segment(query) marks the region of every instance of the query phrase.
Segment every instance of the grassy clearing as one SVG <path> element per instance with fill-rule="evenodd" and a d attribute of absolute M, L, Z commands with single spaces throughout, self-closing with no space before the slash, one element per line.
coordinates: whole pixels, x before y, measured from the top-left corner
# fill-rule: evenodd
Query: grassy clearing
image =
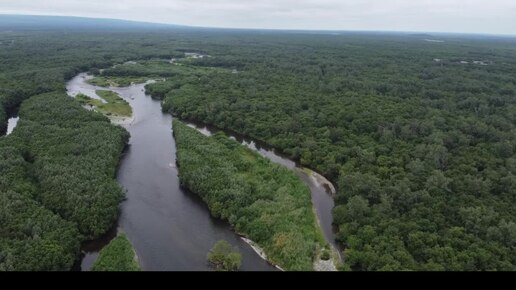
<path fill-rule="evenodd" d="M 107 116 L 111 116 L 111 115 L 124 117 L 128 117 L 132 116 L 132 109 L 128 102 L 119 97 L 117 93 L 111 91 L 103 90 L 97 90 L 96 94 L 108 103 L 103 103 L 101 100 L 93 99 L 83 94 L 77 94 L 76 98 L 81 104 L 93 106 L 99 112 Z"/>

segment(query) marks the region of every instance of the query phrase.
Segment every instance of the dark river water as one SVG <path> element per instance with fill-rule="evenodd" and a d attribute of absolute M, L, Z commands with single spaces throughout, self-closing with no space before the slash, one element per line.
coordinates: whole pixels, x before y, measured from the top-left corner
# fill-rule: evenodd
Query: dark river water
<path fill-rule="evenodd" d="M 144 94 L 144 84 L 122 88 L 108 88 L 118 93 L 132 105 L 134 120 L 127 120 L 122 124 L 131 134 L 130 144 L 123 157 L 118 172 L 117 180 L 127 190 L 126 199 L 121 205 L 121 214 L 117 225 L 103 237 L 83 245 L 83 256 L 81 264 L 76 266 L 77 270 L 89 270 L 102 249 L 120 230 L 125 232 L 134 246 L 143 270 L 211 270 L 206 260 L 207 254 L 216 241 L 223 239 L 238 247 L 243 257 L 241 271 L 270 271 L 276 269 L 256 254 L 253 249 L 234 233 L 226 222 L 211 217 L 209 210 L 202 200 L 196 195 L 180 188 L 175 158 L 176 148 L 171 126 L 173 116 L 162 113 L 160 102 L 152 99 Z M 311 190 L 313 203 L 326 239 L 335 247 L 332 220 L 333 199 L 325 185 L 311 175 L 299 170 L 296 163 L 276 153 L 273 149 L 233 133 L 225 132 L 230 136 L 275 162 L 295 170 Z M 102 88 L 90 85 L 84 81 L 88 78 L 85 74 L 81 74 L 67 83 L 68 94 L 74 96 L 79 92 L 98 99 L 94 91 Z M 210 127 L 189 123 L 208 136 L 218 130 Z"/>

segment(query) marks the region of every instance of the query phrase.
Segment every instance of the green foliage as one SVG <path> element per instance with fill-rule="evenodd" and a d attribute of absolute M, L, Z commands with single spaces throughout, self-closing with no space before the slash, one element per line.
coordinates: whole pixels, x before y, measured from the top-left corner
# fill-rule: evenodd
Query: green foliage
<path fill-rule="evenodd" d="M 125 234 L 120 234 L 115 238 L 105 247 L 101 251 L 97 259 L 92 267 L 91 271 L 140 271 L 135 252 L 130 242 Z"/>
<path fill-rule="evenodd" d="M 330 251 L 326 249 L 324 249 L 321 254 L 321 259 L 327 261 L 325 260 L 329 260 L 331 257 Z"/>
<path fill-rule="evenodd" d="M 95 93 L 107 102 L 106 104 L 102 103 L 103 104 L 95 104 L 96 109 L 102 113 L 106 115 L 111 115 L 131 117 L 132 113 L 132 109 L 128 102 L 124 100 L 116 93 L 112 91 L 104 90 L 97 90 Z"/>
<path fill-rule="evenodd" d="M 114 77 L 116 80 L 124 77 L 129 78 L 138 78 L 142 79 L 149 78 L 172 78 L 181 75 L 190 75 L 194 74 L 201 75 L 206 75 L 217 72 L 230 73 L 231 71 L 227 69 L 214 67 L 194 66 L 188 64 L 178 63 L 171 63 L 167 60 L 150 60 L 146 61 L 141 61 L 133 63 L 127 63 L 106 69 L 102 72 L 102 76 L 107 77 Z"/>
<path fill-rule="evenodd" d="M 177 89 L 181 87 L 181 83 L 178 83 L 174 77 L 173 79 L 169 80 L 146 85 L 145 87 L 146 93 L 152 96 L 152 98 L 160 100 L 164 98 L 167 93 L 175 89 Z"/>
<path fill-rule="evenodd" d="M 148 79 L 144 77 L 112 77 L 102 76 L 98 76 L 94 78 L 87 81 L 87 83 L 88 83 L 92 85 L 104 87 L 126 87 L 132 85 L 130 84 L 134 84 L 145 83 Z"/>
<path fill-rule="evenodd" d="M 83 94 L 79 94 L 74 98 L 82 104 L 91 106 L 95 108 L 95 110 L 107 116 L 123 116 L 130 117 L 132 114 L 132 109 L 129 103 L 121 98 L 118 94 L 112 91 L 102 90 L 97 90 L 96 94 L 108 103 L 105 103 L 98 99 L 94 99 L 87 96 Z"/>
<path fill-rule="evenodd" d="M 78 255 L 80 242 L 103 234 L 112 224 L 118 214 L 118 204 L 123 197 L 123 192 L 114 179 L 116 169 L 120 155 L 129 136 L 123 129 L 114 127 L 102 115 L 84 110 L 77 102 L 65 95 L 65 81 L 85 70 L 99 74 L 99 69 L 131 59 L 147 59 L 184 55 L 171 48 L 170 41 L 157 36 L 148 37 L 141 33 L 94 33 L 85 30 L 66 33 L 36 28 L 36 31 L 11 29 L 0 34 L 0 136 L 6 129 L 7 114 L 16 110 L 24 100 L 30 99 L 23 104 L 20 113 L 21 119 L 15 132 L 9 136 L 0 138 L 0 270 L 69 270 Z M 148 45 L 150 38 L 154 44 L 162 45 L 159 49 Z"/>
<path fill-rule="evenodd" d="M 177 156 L 181 184 L 201 196 L 208 205 L 213 215 L 227 220 L 235 227 L 236 231 L 245 235 L 262 247 L 271 261 L 288 270 L 311 270 L 318 242 L 318 230 L 312 208 L 310 192 L 295 173 L 262 157 L 256 153 L 221 134 L 209 138 L 175 119 L 173 126 L 177 147 Z"/>
<path fill-rule="evenodd" d="M 185 119 L 192 119 L 230 129 L 270 144 L 304 164 L 322 173 L 338 187 L 334 220 L 339 225 L 338 239 L 347 246 L 345 270 L 515 270 L 516 104 L 515 40 L 508 38 L 443 37 L 444 43 L 427 43 L 416 36 L 359 34 L 324 35 L 250 32 L 156 31 L 151 33 L 74 31 L 72 34 L 38 29 L 37 31 L 4 31 L 0 34 L 0 132 L 5 131 L 7 112 L 18 107 L 26 98 L 47 92 L 64 92 L 64 81 L 85 70 L 100 74 L 99 68 L 138 59 L 138 64 L 125 64 L 106 70 L 101 77 L 106 82 L 141 78 L 168 78 L 145 88 L 155 98 L 164 99 L 163 109 Z M 101 115 L 77 113 L 80 109 L 59 106 L 59 111 L 47 106 L 32 107 L 32 116 L 42 116 L 28 121 L 22 116 L 18 130 L 0 142 L 0 152 L 11 152 L 16 159 L 4 159 L 7 175 L 0 178 L 7 201 L 14 197 L 8 191 L 24 194 L 23 203 L 35 200 L 37 208 L 72 221 L 81 221 L 81 232 L 89 236 L 106 225 L 94 226 L 99 216 L 90 218 L 84 210 L 90 191 L 97 200 L 109 182 L 95 176 L 94 169 L 112 178 L 120 146 L 118 141 L 102 143 L 100 139 L 122 133 L 96 127 L 110 127 Z M 184 58 L 184 52 L 198 52 L 213 56 L 201 59 L 180 59 L 172 65 L 170 58 Z M 88 154 L 92 159 L 84 164 L 93 168 L 88 174 L 80 170 L 85 160 L 70 158 Z M 2 253 L 25 252 L 12 244 L 0 247 Z M 258 234 L 268 233 L 267 218 L 254 228 Z M 0 223 L 2 234 L 18 217 L 7 217 L 8 222 Z M 99 135 L 99 143 L 112 149 L 97 147 L 88 140 Z M 37 150 L 49 132 L 52 141 Z M 213 203 L 214 211 L 227 214 L 218 203 Z M 67 258 L 55 260 L 55 265 L 67 265 Z M 76 124 L 93 123 L 74 132 Z M 107 213 L 112 213 L 114 201 L 108 202 Z M 76 213 L 68 197 L 78 203 Z M 478 65 L 471 62 L 482 59 L 487 65 Z M 46 175 L 44 169 L 67 167 L 62 170 L 53 169 Z M 0 265 L 8 254 L 0 254 Z M 89 131 L 84 138 L 75 136 Z M 103 184 L 98 188 L 87 183 Z M 36 263 L 30 266 L 45 269 Z"/>
<path fill-rule="evenodd" d="M 274 146 L 303 164 L 322 173 L 337 186 L 335 221 L 339 226 L 338 240 L 346 245 L 347 268 L 366 270 L 515 270 L 516 256 L 510 238 L 516 215 L 515 185 L 516 121 L 516 79 L 514 39 L 491 41 L 450 38 L 438 45 L 427 43 L 416 37 L 347 35 L 334 36 L 286 36 L 281 39 L 270 36 L 249 36 L 242 36 L 231 49 L 223 44 L 227 50 L 213 48 L 208 52 L 215 57 L 191 61 L 189 65 L 206 66 L 230 66 L 238 68 L 238 73 L 230 74 L 213 73 L 206 77 L 192 78 L 179 74 L 170 85 L 170 91 L 162 84 L 159 88 L 159 96 L 165 96 L 163 108 L 178 117 L 203 122 L 250 136 Z M 489 65 L 471 64 L 471 60 L 485 60 Z M 460 60 L 468 60 L 469 64 L 461 64 Z"/>
<path fill-rule="evenodd" d="M 232 247 L 226 240 L 221 240 L 217 242 L 209 252 L 207 256 L 208 261 L 218 270 L 225 271 L 236 271 L 240 268 L 242 256 L 241 255 L 236 248 Z"/>
<path fill-rule="evenodd" d="M 1 187 L 0 192 L 0 271 L 40 271 L 67 270 L 71 268 L 79 251 L 80 241 L 80 236 L 74 224 L 66 221 L 45 208 L 35 201 L 26 193 L 11 191 Z"/>
<path fill-rule="evenodd" d="M 117 215 L 119 202 L 124 196 L 114 177 L 120 155 L 129 136 L 123 129 L 112 126 L 107 119 L 100 114 L 85 111 L 78 103 L 65 95 L 65 81 L 84 71 L 99 74 L 99 68 L 103 68 L 132 59 L 143 59 L 180 57 L 185 54 L 174 50 L 185 44 L 181 40 L 174 44 L 160 35 L 148 35 L 144 33 L 101 33 L 84 30 L 67 33 L 37 28 L 20 31 L 14 28 L 0 33 L 0 136 L 6 129 L 7 114 L 16 110 L 24 100 L 31 99 L 24 103 L 20 113 L 21 119 L 15 133 L 0 139 L 0 270 L 69 270 L 79 253 L 79 242 L 100 236 L 111 226 Z M 134 78 L 116 78 L 117 82 L 138 81 Z"/>
<path fill-rule="evenodd" d="M 86 238 L 94 238 L 104 233 L 112 224 L 118 214 L 118 205 L 123 197 L 122 190 L 113 178 L 120 154 L 129 136 L 123 129 L 112 126 L 105 117 L 85 110 L 74 100 L 62 93 L 52 93 L 32 97 L 24 103 L 20 110 L 21 119 L 15 132 L 7 137 L 0 139 L 0 208 L 0 270 L 69 270 L 79 253 L 80 242 Z"/>
<path fill-rule="evenodd" d="M 119 203 L 123 197 L 123 192 L 114 178 L 120 155 L 129 137 L 125 130 L 111 125 L 109 121 L 101 115 L 85 110 L 71 98 L 61 93 L 54 93 L 36 96 L 24 102 L 20 110 L 20 123 L 13 137 L 28 153 L 32 161 L 32 173 L 40 186 L 36 197 L 46 207 L 68 220 L 76 222 L 82 234 L 90 238 L 98 236 L 105 232 L 117 217 Z"/>

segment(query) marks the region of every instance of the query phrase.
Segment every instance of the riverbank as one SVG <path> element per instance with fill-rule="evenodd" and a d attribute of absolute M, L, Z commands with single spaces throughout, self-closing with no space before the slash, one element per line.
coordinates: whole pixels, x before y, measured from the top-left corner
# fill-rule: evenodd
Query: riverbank
<path fill-rule="evenodd" d="M 313 181 L 323 186 L 328 193 L 329 194 L 331 194 L 333 198 L 334 198 L 336 194 L 336 190 L 333 184 L 326 178 L 322 175 L 308 168 L 304 167 L 303 166 L 300 170 L 315 180 Z"/>
<path fill-rule="evenodd" d="M 113 116 L 108 116 L 108 117 L 111 121 L 113 124 L 121 126 L 127 129 L 128 127 L 132 125 L 135 119 L 135 117 L 133 116 L 129 117 Z"/>
<path fill-rule="evenodd" d="M 249 245 L 262 259 L 269 262 L 270 263 L 279 270 L 282 271 L 286 271 L 283 269 L 278 265 L 274 265 L 268 258 L 264 250 L 256 243 L 251 240 L 244 237 L 241 237 L 241 239 Z"/>

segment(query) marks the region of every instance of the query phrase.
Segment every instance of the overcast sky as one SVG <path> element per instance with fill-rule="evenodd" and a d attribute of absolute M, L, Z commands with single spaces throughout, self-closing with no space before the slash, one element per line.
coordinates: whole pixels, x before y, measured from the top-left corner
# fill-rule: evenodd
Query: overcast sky
<path fill-rule="evenodd" d="M 491 33 L 498 34 L 516 34 L 516 0 L 0 0 L 0 14 L 32 14 L 81 16 L 123 19 L 211 27 L 266 28 L 291 29 L 371 30 L 450 32 Z"/>

